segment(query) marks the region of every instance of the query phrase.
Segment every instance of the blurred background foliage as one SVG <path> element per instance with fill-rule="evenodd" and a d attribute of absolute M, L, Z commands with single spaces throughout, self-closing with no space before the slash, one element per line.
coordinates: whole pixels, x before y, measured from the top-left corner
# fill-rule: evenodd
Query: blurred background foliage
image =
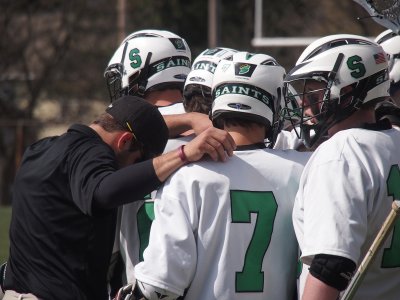
<path fill-rule="evenodd" d="M 251 0 L 213 0 L 207 1 L 191 0 L 117 0 L 113 1 L 99 0 L 0 0 L 0 205 L 9 204 L 12 182 L 24 148 L 43 135 L 63 132 L 68 124 L 75 122 L 90 122 L 97 111 L 95 107 L 102 109 L 109 101 L 103 73 L 111 56 L 124 35 L 143 29 L 162 29 L 169 30 L 185 38 L 191 48 L 193 58 L 209 46 L 208 23 L 208 5 L 212 1 L 217 4 L 217 45 L 242 50 L 265 53 L 273 56 L 288 70 L 293 66 L 304 47 L 277 47 L 255 48 L 250 45 L 254 34 L 254 15 L 255 3 Z M 359 5 L 349 0 L 324 1 L 310 0 L 263 0 L 263 36 L 278 37 L 320 36 L 339 33 L 350 33 L 373 37 L 385 30 L 370 18 L 356 19 L 368 15 Z M 121 27 L 121 17 L 126 21 Z M 119 11 L 122 1 L 125 6 Z"/>

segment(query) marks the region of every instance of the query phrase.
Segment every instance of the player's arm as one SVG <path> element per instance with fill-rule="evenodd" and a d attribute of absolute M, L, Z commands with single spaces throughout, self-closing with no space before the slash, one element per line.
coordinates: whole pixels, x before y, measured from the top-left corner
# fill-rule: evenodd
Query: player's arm
<path fill-rule="evenodd" d="M 303 293 L 302 300 L 317 300 L 321 299 L 328 300 L 335 300 L 338 298 L 340 291 L 343 291 L 347 286 L 356 267 L 356 264 L 351 260 L 347 258 L 333 255 L 319 254 L 314 257 L 311 264 Z"/>
<path fill-rule="evenodd" d="M 338 298 L 339 292 L 338 290 L 328 285 L 316 278 L 310 274 L 308 274 L 306 281 L 302 298 L 302 300 L 309 300 L 313 299 L 318 300 L 322 299 L 327 300 L 335 300 Z"/>
<path fill-rule="evenodd" d="M 228 156 L 232 156 L 236 145 L 233 139 L 228 132 L 212 127 L 211 127 L 185 145 L 185 147 L 179 150 L 174 150 L 150 160 L 135 164 L 121 169 L 103 179 L 96 188 L 94 192 L 94 206 L 101 208 L 113 208 L 123 204 L 129 203 L 137 199 L 143 199 L 144 196 L 154 190 L 174 172 L 186 163 L 200 160 L 205 155 L 209 155 L 214 161 L 225 161 Z"/>
<path fill-rule="evenodd" d="M 167 125 L 169 130 L 169 134 L 170 138 L 174 138 L 187 131 L 193 129 L 196 135 L 198 135 L 207 129 L 207 128 L 212 127 L 211 121 L 207 115 L 201 113 L 195 112 L 189 112 L 189 113 L 169 115 L 163 115 L 165 121 Z"/>

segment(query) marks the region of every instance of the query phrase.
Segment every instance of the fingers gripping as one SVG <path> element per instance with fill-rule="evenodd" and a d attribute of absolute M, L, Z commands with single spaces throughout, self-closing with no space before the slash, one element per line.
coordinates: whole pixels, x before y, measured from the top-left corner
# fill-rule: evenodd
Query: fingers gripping
<path fill-rule="evenodd" d="M 228 132 L 215 128 L 209 128 L 190 142 L 185 146 L 185 154 L 188 160 L 192 162 L 196 161 L 202 158 L 204 154 L 208 154 L 213 160 L 218 161 L 225 161 L 227 157 L 232 155 L 234 150 L 236 146 L 234 141 Z"/>

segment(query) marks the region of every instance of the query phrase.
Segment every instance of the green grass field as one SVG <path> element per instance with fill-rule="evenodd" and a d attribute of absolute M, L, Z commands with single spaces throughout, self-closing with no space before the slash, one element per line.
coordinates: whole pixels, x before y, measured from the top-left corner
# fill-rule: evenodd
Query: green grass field
<path fill-rule="evenodd" d="M 9 238 L 8 233 L 11 216 L 11 206 L 0 206 L 0 264 L 1 264 L 7 259 L 9 250 Z"/>

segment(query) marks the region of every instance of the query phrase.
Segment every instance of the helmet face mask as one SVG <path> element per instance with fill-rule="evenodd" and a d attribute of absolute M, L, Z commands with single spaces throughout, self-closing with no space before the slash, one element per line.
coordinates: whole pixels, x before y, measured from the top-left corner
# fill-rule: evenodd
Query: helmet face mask
<path fill-rule="evenodd" d="M 286 117 L 292 120 L 292 125 L 298 137 L 302 139 L 307 147 L 311 147 L 327 130 L 336 121 L 334 114 L 337 105 L 339 105 L 337 99 L 331 99 L 327 79 L 322 79 L 318 80 L 313 78 L 300 78 L 292 81 L 285 84 L 284 94 L 285 100 L 285 111 L 287 115 Z M 288 83 L 293 88 L 287 89 Z M 302 99 L 299 101 L 295 99 Z"/>
<path fill-rule="evenodd" d="M 191 54 L 190 49 L 185 40 L 173 33 L 168 31 L 158 30 L 142 30 L 131 34 L 124 40 L 115 52 L 110 61 L 104 73 L 112 102 L 116 96 L 126 94 L 143 96 L 147 91 L 167 89 L 178 89 L 182 90 L 186 77 L 190 70 L 191 62 Z M 117 86 L 119 80 L 120 87 Z"/>
<path fill-rule="evenodd" d="M 110 99 L 114 100 L 125 94 L 121 88 L 124 67 L 121 63 L 116 63 L 109 66 L 108 66 L 105 72 L 105 74 L 106 82 L 109 93 Z"/>
<path fill-rule="evenodd" d="M 387 58 L 381 46 L 361 36 L 349 35 L 333 35 L 318 40 L 308 46 L 298 60 L 296 66 L 288 74 L 285 79 L 285 111 L 291 119 L 297 116 L 297 121 L 300 126 L 300 132 L 299 137 L 303 139 L 306 146 L 310 148 L 336 124 L 350 116 L 364 104 L 377 99 L 387 97 L 389 88 Z M 289 93 L 289 85 L 295 90 L 295 95 L 300 101 L 300 120 L 298 120 L 299 111 L 293 111 L 289 106 L 293 99 L 293 93 Z M 315 134 L 312 138 L 311 131 Z"/>

